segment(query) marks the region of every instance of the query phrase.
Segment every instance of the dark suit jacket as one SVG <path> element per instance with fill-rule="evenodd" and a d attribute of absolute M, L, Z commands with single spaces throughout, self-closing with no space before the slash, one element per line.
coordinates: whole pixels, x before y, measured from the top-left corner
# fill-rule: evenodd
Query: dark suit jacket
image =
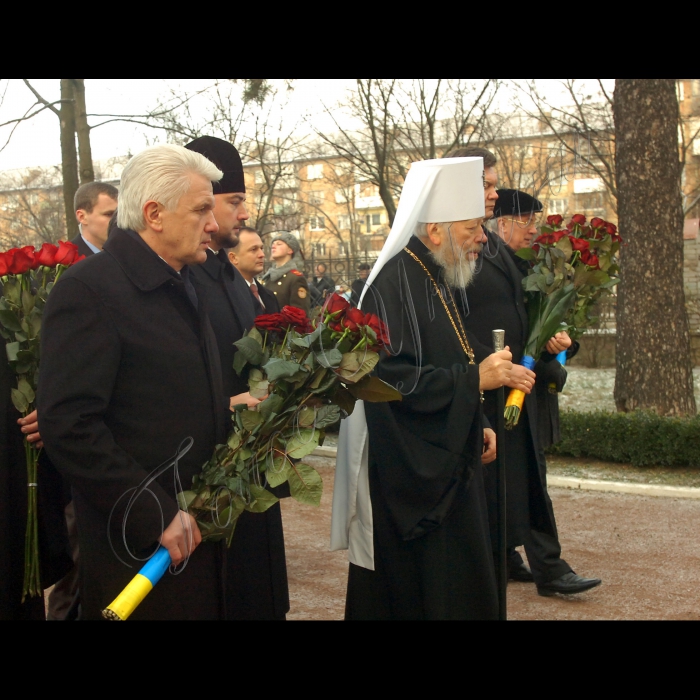
<path fill-rule="evenodd" d="M 461 308 L 466 329 L 477 337 L 474 349 L 478 363 L 493 352 L 492 329 L 505 329 L 505 345 L 510 347 L 514 364 L 521 361 L 529 330 L 527 310 L 521 282 L 526 268 L 497 236 L 488 232 L 487 241 L 472 282 L 466 289 L 466 294 L 457 294 L 458 304 Z M 556 531 L 551 503 L 546 491 L 546 465 L 543 451 L 538 438 L 537 398 L 533 392 L 526 396 L 523 414 L 517 427 L 506 432 L 506 463 L 508 483 L 508 496 L 509 532 L 526 527 L 527 520 L 533 529 L 553 535 Z M 484 412 L 492 426 L 496 425 L 496 392 L 488 390 L 485 394 Z M 486 485 L 488 490 L 490 473 L 487 469 Z"/>
<path fill-rule="evenodd" d="M 280 310 L 280 306 L 275 295 L 264 287 L 257 279 L 256 282 L 259 294 L 265 306 L 264 309 L 251 293 L 253 297 L 257 315 L 274 313 L 278 313 Z"/>
<path fill-rule="evenodd" d="M 80 233 L 69 242 L 74 244 L 78 247 L 80 254 L 89 257 L 95 254 L 89 246 L 85 242 L 85 241 Z"/>
<path fill-rule="evenodd" d="M 178 463 L 181 487 L 173 484 L 173 470 L 168 470 L 148 486 L 150 491 L 135 502 L 125 525 L 125 538 L 130 551 L 142 557 L 153 551 L 163 530 L 178 512 L 175 491 L 187 487 L 225 435 L 225 408 L 217 345 L 205 308 L 205 293 L 200 289 L 198 309 L 191 303 L 184 279 L 172 271 L 135 233 L 116 229 L 101 252 L 66 271 L 47 301 L 42 327 L 42 361 L 38 392 L 40 431 L 52 464 L 71 482 L 80 538 L 81 600 L 83 619 L 99 619 L 101 610 L 114 599 L 141 566 L 124 547 L 121 529 L 127 498 L 153 470 L 173 457 L 182 441 L 191 436 L 194 444 Z M 139 619 L 215 619 L 221 617 L 220 546 L 204 542 L 195 552 L 180 576 L 165 575 L 132 617 Z"/>
<path fill-rule="evenodd" d="M 228 260 L 222 250 L 217 254 L 208 249 L 206 263 L 191 268 L 191 273 L 205 290 L 208 306 L 208 311 L 217 340 L 225 395 L 230 397 L 248 391 L 246 380 L 238 376 L 233 369 L 233 362 L 236 349 L 233 343 L 241 339 L 244 332 L 252 327 L 256 314 L 250 291 L 243 277 Z"/>

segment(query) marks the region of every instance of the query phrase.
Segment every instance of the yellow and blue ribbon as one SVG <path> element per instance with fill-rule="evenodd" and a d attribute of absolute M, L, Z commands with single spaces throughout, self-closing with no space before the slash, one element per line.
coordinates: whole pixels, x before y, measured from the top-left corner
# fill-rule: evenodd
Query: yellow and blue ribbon
<path fill-rule="evenodd" d="M 166 548 L 160 547 L 116 598 L 102 613 L 104 619 L 123 621 L 127 619 L 150 592 L 166 572 L 171 563 L 171 558 Z"/>

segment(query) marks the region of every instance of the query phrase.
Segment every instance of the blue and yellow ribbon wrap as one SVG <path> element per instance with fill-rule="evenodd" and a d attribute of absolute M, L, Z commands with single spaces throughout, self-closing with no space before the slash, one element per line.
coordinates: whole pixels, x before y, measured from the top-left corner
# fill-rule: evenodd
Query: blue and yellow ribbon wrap
<path fill-rule="evenodd" d="M 123 621 L 127 619 L 150 592 L 166 572 L 171 563 L 171 559 L 167 549 L 161 546 L 109 606 L 101 612 L 105 619 L 116 621 Z"/>

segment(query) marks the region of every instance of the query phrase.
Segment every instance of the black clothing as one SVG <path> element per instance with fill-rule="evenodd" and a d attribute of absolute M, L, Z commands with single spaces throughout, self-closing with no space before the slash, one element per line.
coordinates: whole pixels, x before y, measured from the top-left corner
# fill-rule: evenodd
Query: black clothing
<path fill-rule="evenodd" d="M 532 213 L 540 213 L 543 209 L 542 202 L 525 192 L 519 190 L 509 189 L 497 189 L 498 199 L 494 211 L 494 217 L 511 216 L 519 216 Z"/>
<path fill-rule="evenodd" d="M 375 371 L 381 379 L 402 389 L 403 402 L 364 403 L 369 434 L 369 479 L 373 513 L 375 572 L 350 565 L 346 613 L 347 619 L 496 619 L 497 597 L 482 479 L 481 459 L 483 436 L 478 366 L 470 364 L 443 308 L 421 266 L 403 250 L 385 265 L 365 297 L 366 311 L 379 314 L 379 299 L 383 301 L 394 355 L 382 355 Z M 421 242 L 413 236 L 408 245 L 438 280 L 440 271 Z"/>
<path fill-rule="evenodd" d="M 570 567 L 558 557 L 560 551 L 552 505 L 546 487 L 546 462 L 537 431 L 537 404 L 534 392 L 526 396 L 518 425 L 506 432 L 505 454 L 507 493 L 507 540 L 509 548 L 525 544 L 535 581 L 552 580 L 570 571 Z M 481 264 L 464 296 L 460 295 L 458 303 L 462 308 L 465 325 L 478 339 L 475 350 L 479 362 L 492 353 L 492 329 L 505 329 L 505 345 L 510 347 L 514 363 L 520 362 L 528 334 L 528 318 L 521 281 L 527 268 L 526 263 L 519 258 L 494 234 L 487 233 L 488 242 L 480 258 Z M 556 565 L 539 565 L 535 560 L 542 548 L 530 548 L 533 530 L 548 537 L 553 549 L 551 556 L 544 557 L 547 562 L 556 561 Z M 496 529 L 495 469 L 486 469 L 485 480 L 492 532 Z M 496 393 L 488 390 L 485 394 L 484 411 L 492 427 L 496 424 Z"/>
<path fill-rule="evenodd" d="M 230 548 L 226 552 L 226 616 L 228 620 L 259 619 L 284 619 L 289 607 L 289 600 L 281 509 L 279 503 L 262 513 L 243 512 L 239 518 Z M 222 252 L 217 255 L 207 250 L 207 262 L 191 269 L 191 274 L 199 280 L 206 291 L 208 312 L 217 341 L 223 373 L 226 397 L 249 391 L 246 379 L 238 376 L 233 369 L 234 345 L 253 324 L 256 314 L 256 307 L 260 308 L 245 280 Z M 275 312 L 270 301 L 269 313 Z"/>
<path fill-rule="evenodd" d="M 66 271 L 49 297 L 44 314 L 38 402 L 41 433 L 49 458 L 71 483 L 80 539 L 80 592 L 83 619 L 100 619 L 102 609 L 109 604 L 141 567 L 126 550 L 120 531 L 128 495 L 157 467 L 172 458 L 182 441 L 191 436 L 192 448 L 179 460 L 179 477 L 185 489 L 211 455 L 215 445 L 224 441 L 228 403 L 224 398 L 216 341 L 202 302 L 196 312 L 185 290 L 185 284 L 150 248 L 124 230 L 115 229 L 101 253 Z M 221 546 L 217 543 L 204 543 L 196 549 L 184 570 L 177 576 L 166 574 L 133 615 L 133 619 L 216 619 L 221 617 Z M 178 512 L 172 474 L 169 470 L 149 485 L 150 492 L 135 501 L 124 528 L 129 550 L 142 558 L 153 551 L 162 532 Z"/>
<path fill-rule="evenodd" d="M 361 279 L 357 278 L 352 284 L 351 289 L 351 303 L 355 306 L 359 304 L 362 293 L 366 284 L 366 280 Z"/>
<path fill-rule="evenodd" d="M 324 274 L 320 279 L 316 276 L 312 277 L 309 287 L 310 291 L 312 294 L 312 300 L 315 305 L 320 305 L 324 298 L 324 291 L 327 297 L 335 291 L 335 281 L 328 276 Z"/>
<path fill-rule="evenodd" d="M 561 440 L 560 429 L 558 394 L 562 392 L 567 379 L 567 369 L 557 361 L 556 356 L 544 352 L 534 370 L 537 374 L 535 389 L 537 404 L 538 428 L 538 435 L 541 446 L 544 450 Z M 574 357 L 579 348 L 579 343 L 575 341 L 567 350 L 567 361 Z M 554 385 L 555 393 L 550 392 L 550 384 Z"/>
<path fill-rule="evenodd" d="M 264 304 L 264 309 L 260 304 L 251 292 L 250 292 L 254 299 L 254 303 L 256 311 L 256 315 L 276 313 L 280 312 L 280 306 L 276 295 L 268 290 L 257 280 L 256 281 L 258 292 Z"/>
<path fill-rule="evenodd" d="M 241 339 L 244 332 L 252 327 L 256 313 L 248 286 L 241 274 L 229 261 L 222 250 L 218 254 L 207 249 L 207 261 L 201 265 L 191 267 L 190 273 L 206 291 L 208 298 L 208 314 L 217 339 L 221 365 L 224 395 L 230 397 L 248 391 L 247 381 L 237 375 L 233 368 L 233 362 L 236 349 L 233 343 Z"/>
<path fill-rule="evenodd" d="M 77 246 L 80 254 L 89 257 L 95 254 L 93 250 L 88 246 L 80 233 L 70 241 Z"/>

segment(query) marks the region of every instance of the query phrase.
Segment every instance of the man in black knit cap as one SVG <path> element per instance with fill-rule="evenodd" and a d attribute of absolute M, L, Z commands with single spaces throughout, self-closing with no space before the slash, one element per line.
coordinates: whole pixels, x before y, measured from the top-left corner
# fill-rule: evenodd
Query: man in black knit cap
<path fill-rule="evenodd" d="M 216 165 L 224 174 L 220 181 L 213 183 L 215 203 L 214 213 L 219 229 L 212 234 L 206 262 L 191 268 L 192 273 L 207 291 L 207 309 L 218 345 L 221 362 L 225 395 L 232 397 L 231 405 L 246 403 L 250 408 L 260 402 L 249 394 L 247 384 L 233 369 L 236 342 L 253 326 L 256 315 L 253 299 L 245 279 L 229 260 L 224 249 L 238 246 L 240 229 L 244 228 L 249 215 L 245 205 L 246 189 L 242 163 L 236 147 L 218 138 L 203 136 L 186 145 L 187 149 L 200 153 Z M 238 522 L 231 546 L 227 551 L 225 579 L 226 591 L 226 618 L 230 620 L 253 619 L 285 619 L 289 604 L 285 554 L 280 505 L 276 504 L 263 513 L 243 512 Z"/>

